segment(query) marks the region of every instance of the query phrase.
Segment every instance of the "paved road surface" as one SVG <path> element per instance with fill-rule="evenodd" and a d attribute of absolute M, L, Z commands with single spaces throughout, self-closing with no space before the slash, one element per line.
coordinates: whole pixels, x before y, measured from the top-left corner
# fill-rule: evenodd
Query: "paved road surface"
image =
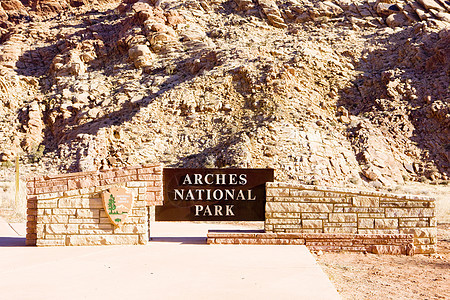
<path fill-rule="evenodd" d="M 146 246 L 61 247 L 24 247 L 24 238 L 18 235 L 24 233 L 23 223 L 10 225 L 0 218 L 0 299 L 157 299 L 332 299 L 340 299 L 337 292 L 305 246 L 249 245 L 207 245 L 203 243 L 207 229 L 220 229 L 237 228 L 230 225 L 179 223 L 155 223 L 152 229 L 152 235 L 156 238 Z"/>

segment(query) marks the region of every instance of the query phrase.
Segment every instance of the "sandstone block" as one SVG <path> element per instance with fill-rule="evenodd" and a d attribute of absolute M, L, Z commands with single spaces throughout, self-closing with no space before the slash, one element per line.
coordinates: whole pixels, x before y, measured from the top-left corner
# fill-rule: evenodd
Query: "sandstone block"
<path fill-rule="evenodd" d="M 58 200 L 58 207 L 61 208 L 85 208 L 89 207 L 89 203 L 86 199 L 76 198 L 63 198 Z"/>
<path fill-rule="evenodd" d="M 322 228 L 323 221 L 321 220 L 302 220 L 302 228 L 309 229 L 313 229 Z"/>
<path fill-rule="evenodd" d="M 273 213 L 272 216 L 274 218 L 300 218 L 302 214 L 300 213 Z"/>
<path fill-rule="evenodd" d="M 415 248 L 415 253 L 420 254 L 431 254 L 436 253 L 436 245 L 416 245 Z"/>
<path fill-rule="evenodd" d="M 354 234 L 357 233 L 357 228 L 355 227 L 324 227 L 324 233 L 350 233 Z"/>
<path fill-rule="evenodd" d="M 74 234 L 78 233 L 79 228 L 77 224 L 47 224 L 45 228 L 46 233 L 51 234 Z"/>
<path fill-rule="evenodd" d="M 135 182 L 131 181 L 133 182 L 128 182 L 126 183 L 126 187 L 131 188 L 142 188 L 146 187 L 146 183 L 141 181 L 133 181 Z"/>
<path fill-rule="evenodd" d="M 358 234 L 377 235 L 386 235 L 386 234 L 390 235 L 394 234 L 398 234 L 401 232 L 397 229 L 358 229 Z"/>
<path fill-rule="evenodd" d="M 268 219 L 267 218 L 266 223 L 271 225 L 288 224 L 301 224 L 301 220 L 299 219 Z"/>
<path fill-rule="evenodd" d="M 77 208 L 76 213 L 77 218 L 99 218 L 100 214 L 100 210 L 98 209 L 78 209 Z"/>
<path fill-rule="evenodd" d="M 57 199 L 53 199 L 51 200 L 41 200 L 37 202 L 36 206 L 38 209 L 47 208 L 56 208 L 57 206 Z"/>
<path fill-rule="evenodd" d="M 71 217 L 68 222 L 70 224 L 95 224 L 99 222 L 99 219 L 97 218 L 83 218 L 83 219 Z"/>
<path fill-rule="evenodd" d="M 37 217 L 37 222 L 40 223 L 54 223 L 61 224 L 68 223 L 68 215 L 41 215 Z"/>
<path fill-rule="evenodd" d="M 103 208 L 103 202 L 101 198 L 90 198 L 89 201 L 89 208 L 93 209 L 94 208 Z"/>
<path fill-rule="evenodd" d="M 289 189 L 287 188 L 267 188 L 266 192 L 266 196 L 269 197 L 275 196 L 273 197 L 282 196 L 289 196 L 290 194 Z"/>
<path fill-rule="evenodd" d="M 352 202 L 353 206 L 364 207 L 378 207 L 379 205 L 379 198 L 377 197 L 371 197 L 359 196 L 355 196 L 353 197 L 352 198 Z"/>
<path fill-rule="evenodd" d="M 146 225 L 142 224 L 136 224 L 134 225 L 123 225 L 119 227 L 114 228 L 114 234 L 142 234 L 146 232 L 148 230 L 147 229 Z"/>
<path fill-rule="evenodd" d="M 387 208 L 385 209 L 386 217 L 434 217 L 435 215 L 435 209 L 433 208 Z"/>
<path fill-rule="evenodd" d="M 327 204 L 311 203 L 313 204 L 305 203 L 280 203 L 270 202 L 266 204 L 266 211 L 271 212 L 284 212 L 288 213 L 297 212 L 314 212 L 325 213 L 332 212 L 333 206 L 332 204 Z"/>
<path fill-rule="evenodd" d="M 404 228 L 400 229 L 400 233 L 407 234 L 412 234 L 415 238 L 432 237 L 436 237 L 437 235 L 437 228 L 433 227 L 430 227 L 426 228 Z"/>
<path fill-rule="evenodd" d="M 64 246 L 65 244 L 65 240 L 46 240 L 40 239 L 38 238 L 36 242 L 36 246 Z"/>
<path fill-rule="evenodd" d="M 357 222 L 357 216 L 356 214 L 346 213 L 331 213 L 329 216 L 329 221 L 332 222 L 342 222 L 353 223 Z"/>
<path fill-rule="evenodd" d="M 394 229 L 398 228 L 398 219 L 375 219 L 375 228 L 378 229 Z"/>
<path fill-rule="evenodd" d="M 399 227 L 427 227 L 432 225 L 429 225 L 429 219 L 427 218 L 400 218 L 399 221 Z"/>
<path fill-rule="evenodd" d="M 52 214 L 57 215 L 75 215 L 76 213 L 76 209 L 69 209 L 56 208 L 52 209 Z"/>
<path fill-rule="evenodd" d="M 358 228 L 374 228 L 374 219 L 370 218 L 362 218 L 358 219 Z"/>
<path fill-rule="evenodd" d="M 395 255 L 406 254 L 406 246 L 388 245 L 374 245 L 372 246 L 372 250 L 371 252 L 375 254 L 386 254 Z"/>
<path fill-rule="evenodd" d="M 301 216 L 302 219 L 328 219 L 328 214 L 326 213 L 302 213 Z"/>

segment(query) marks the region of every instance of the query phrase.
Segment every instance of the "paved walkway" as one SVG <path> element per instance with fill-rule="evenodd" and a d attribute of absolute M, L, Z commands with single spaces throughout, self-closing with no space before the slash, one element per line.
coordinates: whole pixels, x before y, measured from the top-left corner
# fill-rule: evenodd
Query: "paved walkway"
<path fill-rule="evenodd" d="M 23 247 L 24 239 L 18 235 L 23 233 L 23 224 L 14 224 L 15 230 L 0 218 L 0 299 L 234 299 L 340 299 L 339 295 L 305 246 L 221 245 L 203 245 L 207 229 L 234 229 L 238 227 L 229 225 L 180 223 L 155 223 L 152 229 L 152 234 L 155 238 L 146 246 L 63 247 Z"/>

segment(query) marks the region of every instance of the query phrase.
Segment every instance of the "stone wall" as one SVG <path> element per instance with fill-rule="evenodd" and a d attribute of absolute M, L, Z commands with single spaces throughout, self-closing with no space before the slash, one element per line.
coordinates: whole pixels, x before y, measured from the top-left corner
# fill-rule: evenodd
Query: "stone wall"
<path fill-rule="evenodd" d="M 145 165 L 147 166 L 131 167 L 101 171 L 75 173 L 53 176 L 38 177 L 27 180 L 27 213 L 28 217 L 27 228 L 27 245 L 46 246 L 99 245 L 122 244 L 146 244 L 148 240 L 148 224 L 149 206 L 162 205 L 162 167 L 158 165 Z M 124 187 L 128 193 L 133 195 L 134 205 L 123 225 L 116 227 L 111 223 L 105 211 L 101 197 L 101 193 L 112 187 Z"/>
<path fill-rule="evenodd" d="M 390 193 L 324 187 L 282 183 L 266 183 L 267 196 L 265 229 L 266 233 L 305 233 L 346 234 L 363 235 L 370 238 L 370 235 L 378 235 L 379 239 L 390 239 L 394 235 L 400 235 L 399 238 L 404 238 L 412 234 L 415 253 L 435 253 L 436 235 L 435 199 L 423 196 L 402 195 Z M 328 244 L 322 239 L 322 246 L 338 245 L 330 240 Z"/>

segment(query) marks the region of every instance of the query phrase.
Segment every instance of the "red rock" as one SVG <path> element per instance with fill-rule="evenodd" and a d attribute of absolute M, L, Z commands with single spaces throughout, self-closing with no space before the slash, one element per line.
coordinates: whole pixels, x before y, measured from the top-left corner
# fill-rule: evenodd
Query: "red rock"
<path fill-rule="evenodd" d="M 176 11 L 169 11 L 166 15 L 167 19 L 167 23 L 171 25 L 181 24 L 185 22 L 184 18 Z"/>

